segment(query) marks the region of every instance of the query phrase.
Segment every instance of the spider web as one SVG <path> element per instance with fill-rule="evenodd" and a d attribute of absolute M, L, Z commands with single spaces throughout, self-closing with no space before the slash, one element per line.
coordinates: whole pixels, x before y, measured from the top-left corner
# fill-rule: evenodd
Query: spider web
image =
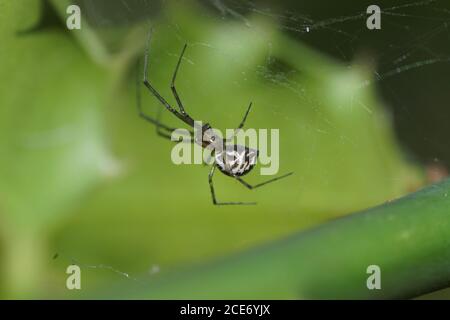
<path fill-rule="evenodd" d="M 260 2 L 256 1 L 211 0 L 207 1 L 224 17 L 241 20 L 243 24 L 250 25 L 246 17 L 248 13 L 274 18 L 279 22 L 279 28 L 291 36 L 346 63 L 349 67 L 363 50 L 370 51 L 370 62 L 376 65 L 372 79 L 361 83 L 361 86 L 376 85 L 393 113 L 398 136 L 415 158 L 425 163 L 437 162 L 448 168 L 450 161 L 450 155 L 447 138 L 450 134 L 449 126 L 445 124 L 446 120 L 439 121 L 440 115 L 445 115 L 442 119 L 449 118 L 447 105 L 450 89 L 448 78 L 450 74 L 450 2 L 443 0 L 404 1 L 382 1 L 362 3 L 356 5 L 347 1 L 336 3 L 326 0 L 314 5 L 312 1 L 307 1 L 300 4 L 295 1 L 283 1 L 275 8 L 271 1 Z M 383 36 L 378 38 L 368 35 L 365 22 L 367 18 L 366 9 L 370 4 L 377 4 L 381 9 Z M 278 79 L 268 72 L 265 76 L 269 78 L 275 83 L 285 83 L 287 79 Z M 302 85 L 298 83 L 289 83 L 292 90 L 302 91 Z M 427 84 L 427 80 L 432 81 L 432 85 Z M 408 81 L 411 76 L 413 80 Z"/>
<path fill-rule="evenodd" d="M 251 28 L 250 16 L 258 16 L 270 18 L 277 21 L 279 29 L 294 38 L 351 66 L 362 53 L 367 52 L 367 63 L 375 65 L 373 77 L 360 85 L 365 86 L 375 84 L 386 102 L 386 106 L 391 108 L 399 137 L 417 159 L 424 162 L 437 161 L 448 168 L 450 161 L 450 152 L 445 137 L 449 136 L 449 129 L 445 124 L 443 114 L 448 115 L 446 105 L 449 89 L 447 78 L 450 69 L 450 3 L 445 0 L 400 1 L 382 0 L 374 2 L 362 2 L 356 5 L 351 1 L 336 2 L 330 1 L 302 1 L 202 0 L 199 2 L 224 19 L 239 21 L 244 25 Z M 87 11 L 90 22 L 97 26 L 105 27 L 124 23 L 133 24 L 137 18 L 150 19 L 163 9 L 167 3 L 163 1 L 140 0 L 128 1 L 117 2 L 101 1 L 80 1 Z M 369 32 L 366 26 L 367 6 L 377 4 L 382 10 L 382 30 Z M 290 79 L 280 78 L 281 73 L 271 74 L 265 66 L 261 65 L 260 72 L 269 80 L 280 85 L 287 86 L 300 93 L 304 89 L 300 83 L 289 83 Z M 204 46 L 206 49 L 215 50 L 213 43 L 204 43 L 191 44 Z M 181 42 L 188 42 L 181 30 L 178 36 Z M 168 52 L 172 57 L 178 57 L 178 52 Z M 189 57 L 184 57 L 187 63 L 195 64 Z M 426 83 L 427 77 L 433 82 L 432 86 Z"/>
<path fill-rule="evenodd" d="M 437 163 L 444 167 L 450 166 L 450 151 L 448 140 L 450 133 L 448 103 L 450 99 L 450 19 L 450 3 L 446 0 L 361 2 L 357 4 L 353 1 L 286 1 L 211 0 L 205 0 L 201 3 L 215 14 L 223 18 L 238 21 L 251 29 L 250 15 L 271 18 L 277 21 L 279 30 L 317 50 L 333 57 L 350 67 L 354 66 L 355 59 L 365 52 L 366 62 L 375 65 L 373 77 L 361 83 L 361 87 L 375 85 L 392 113 L 397 136 L 412 157 L 424 164 Z M 137 14 L 145 17 L 147 12 L 164 7 L 164 3 L 147 0 L 134 1 L 108 2 L 109 10 L 115 15 L 105 15 L 100 2 L 95 6 L 86 2 L 91 18 L 97 25 L 106 26 L 122 21 L 131 22 Z M 303 99 L 307 99 L 306 88 L 303 84 L 293 81 L 289 76 L 289 71 L 274 73 L 262 64 L 257 71 L 273 84 L 285 87 L 299 95 Z M 373 3 L 381 8 L 382 30 L 369 34 L 366 25 L 366 8 Z M 127 278 L 136 278 L 128 273 L 118 272 L 112 266 L 98 265 L 89 268 L 108 269 Z M 278 106 L 273 106 L 272 113 L 289 119 L 290 115 Z M 213 43 L 193 43 L 208 50 L 215 51 Z M 188 64 L 196 65 L 198 61 L 188 56 L 185 60 Z M 343 136 L 344 143 L 352 143 L 352 137 Z M 169 56 L 178 57 L 178 52 L 166 52 Z M 310 128 L 327 133 L 327 128 Z M 178 37 L 183 40 L 183 34 L 180 30 Z"/>

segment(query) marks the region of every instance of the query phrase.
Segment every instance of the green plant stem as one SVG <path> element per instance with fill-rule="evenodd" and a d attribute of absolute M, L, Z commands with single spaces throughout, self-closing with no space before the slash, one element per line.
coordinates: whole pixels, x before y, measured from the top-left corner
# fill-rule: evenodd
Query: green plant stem
<path fill-rule="evenodd" d="M 253 249 L 211 264 L 154 278 L 139 287 L 122 284 L 114 297 L 141 298 L 257 298 L 266 299 L 271 298 L 300 299 L 304 298 L 333 299 L 354 298 L 358 299 L 397 298 L 410 298 L 450 286 L 450 179 L 399 199 L 368 210 L 338 219 L 311 230 L 293 235 L 285 239 Z M 368 290 L 366 282 L 369 275 L 366 271 L 369 265 L 378 265 L 381 269 L 381 290 Z"/>

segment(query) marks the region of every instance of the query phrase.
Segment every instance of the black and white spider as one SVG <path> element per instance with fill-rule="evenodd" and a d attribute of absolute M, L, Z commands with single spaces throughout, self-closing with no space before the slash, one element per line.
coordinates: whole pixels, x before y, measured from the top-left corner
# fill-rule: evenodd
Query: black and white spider
<path fill-rule="evenodd" d="M 258 155 L 258 150 L 235 144 L 230 147 L 227 143 L 229 139 L 225 140 L 218 136 L 212 127 L 207 123 L 201 127 L 201 139 L 191 139 L 191 141 L 203 147 L 212 150 L 213 163 L 209 175 L 209 182 L 212 199 L 214 205 L 236 205 L 257 204 L 254 202 L 217 202 L 213 184 L 213 177 L 216 167 L 224 174 L 237 180 L 249 189 L 254 189 L 291 175 L 293 172 L 277 177 L 255 185 L 251 185 L 240 178 L 252 170 L 256 163 Z M 193 129 L 195 120 L 186 112 L 176 89 L 175 84 L 176 77 L 184 54 L 188 44 L 185 44 L 179 57 L 171 82 L 171 89 L 177 103 L 179 111 L 172 107 L 158 92 L 152 85 L 148 79 L 148 67 L 149 49 L 151 37 L 150 31 L 147 41 L 147 45 L 145 50 L 143 83 L 165 108 Z M 155 125 L 158 135 L 166 138 L 171 139 L 171 134 L 175 129 L 162 124 L 159 120 L 159 114 L 156 119 L 151 117 L 144 113 L 141 104 L 140 91 L 138 88 L 137 93 L 137 103 L 139 115 L 147 121 Z M 252 106 L 250 102 L 243 119 L 235 131 L 235 135 L 238 130 L 242 129 Z M 191 137 L 194 137 L 194 133 L 190 131 Z"/>

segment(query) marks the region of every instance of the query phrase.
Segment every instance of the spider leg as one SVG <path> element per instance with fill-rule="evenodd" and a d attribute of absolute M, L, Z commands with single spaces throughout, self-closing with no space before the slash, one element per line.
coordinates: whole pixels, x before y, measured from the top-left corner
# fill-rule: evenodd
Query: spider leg
<path fill-rule="evenodd" d="M 158 136 L 162 137 L 177 143 L 179 142 L 194 143 L 194 140 L 192 139 L 188 140 L 190 141 L 180 140 L 172 140 L 171 134 L 169 134 L 162 132 L 157 132 Z"/>
<path fill-rule="evenodd" d="M 161 119 L 162 110 L 163 110 L 162 108 L 158 108 L 157 112 L 156 121 L 157 124 L 155 126 L 156 132 L 159 136 L 164 137 L 170 139 L 171 133 L 163 132 L 163 130 L 169 131 L 169 130 L 162 128 L 160 119 Z M 172 129 L 171 127 L 170 129 Z"/>
<path fill-rule="evenodd" d="M 236 179 L 246 187 L 249 189 L 255 189 L 264 185 L 271 183 L 289 176 L 293 174 L 293 172 L 291 172 L 286 174 L 266 181 L 255 185 L 251 185 L 243 180 L 243 179 L 239 177 L 235 177 Z"/>
<path fill-rule="evenodd" d="M 178 142 L 179 141 L 172 140 L 171 136 L 173 131 L 177 130 L 173 128 L 171 128 L 161 123 L 157 120 L 150 117 L 144 114 L 142 115 L 141 115 L 144 119 L 153 124 L 156 126 L 156 133 L 160 136 L 169 140 L 176 142 Z M 189 131 L 190 135 L 190 139 L 189 142 L 191 143 L 195 143 L 194 138 L 193 140 L 194 133 L 191 131 Z"/>
<path fill-rule="evenodd" d="M 176 140 L 172 140 L 171 136 L 173 131 L 177 130 L 176 129 L 167 127 L 168 126 L 162 125 L 162 124 L 160 120 L 163 109 L 159 108 L 157 112 L 156 123 L 157 121 L 156 128 L 156 133 L 161 137 L 169 139 L 169 140 L 177 142 Z M 191 143 L 195 143 L 194 136 L 194 132 L 190 130 L 186 130 L 189 131 L 189 136 L 190 140 L 187 142 Z M 184 139 L 183 142 L 185 141 Z"/>
<path fill-rule="evenodd" d="M 171 128 L 165 125 L 160 122 L 161 112 L 164 109 L 158 109 L 158 114 L 156 119 L 154 119 L 146 115 L 145 115 L 144 119 L 156 125 L 156 132 L 158 136 L 162 137 L 175 142 L 179 142 L 179 140 L 172 140 L 172 132 L 178 129 L 172 128 Z M 188 130 L 189 132 L 189 136 L 190 140 L 187 142 L 191 143 L 195 143 L 195 142 L 194 138 L 193 140 L 194 134 L 192 131 Z M 184 138 L 182 141 L 185 142 Z"/>
<path fill-rule="evenodd" d="M 150 42 L 151 38 L 152 30 L 150 30 L 147 41 L 147 45 L 145 50 L 144 63 L 144 70 L 143 83 L 147 88 L 159 101 L 164 107 L 181 120 L 186 123 L 192 127 L 194 127 L 194 120 L 186 113 L 181 113 L 176 110 L 161 96 L 157 90 L 153 87 L 148 78 L 148 66 Z"/>
<path fill-rule="evenodd" d="M 210 163 L 213 157 L 213 154 L 209 154 L 206 160 L 206 161 L 203 162 L 203 166 L 206 166 L 212 164 Z"/>
<path fill-rule="evenodd" d="M 141 105 L 141 101 L 139 91 L 140 93 L 139 87 L 137 90 L 137 105 L 140 118 L 141 117 L 145 120 L 155 125 L 157 129 L 157 133 L 158 132 L 162 129 L 168 131 L 172 131 L 176 129 L 171 127 L 170 127 L 162 123 L 157 119 L 155 119 L 144 112 Z"/>
<path fill-rule="evenodd" d="M 250 111 L 252 106 L 252 102 L 251 101 L 248 107 L 244 116 L 244 117 L 239 125 L 234 131 L 233 135 L 225 140 L 227 141 L 225 142 L 229 142 L 236 136 L 237 132 L 243 128 L 246 120 Z"/>
<path fill-rule="evenodd" d="M 215 163 L 214 163 L 209 173 L 209 182 L 212 199 L 214 205 L 254 205 L 257 203 L 253 202 L 250 203 L 246 202 L 217 202 L 215 194 L 215 192 L 213 184 L 213 177 L 215 170 L 216 166 Z"/>
<path fill-rule="evenodd" d="M 238 130 L 242 129 L 244 125 L 250 111 L 252 106 L 252 102 L 251 101 L 247 109 L 243 119 L 237 129 Z"/>
<path fill-rule="evenodd" d="M 160 122 L 161 112 L 163 109 L 159 108 L 158 113 L 156 119 L 148 115 L 144 112 L 142 108 L 141 97 L 141 92 L 139 84 L 139 76 L 137 76 L 136 93 L 136 101 L 138 112 L 140 117 L 154 125 L 155 125 L 156 129 L 156 133 L 160 136 L 171 140 L 171 133 L 177 129 L 168 126 Z M 190 130 L 189 132 L 192 138 L 195 134 Z M 139 63 L 137 63 L 137 69 L 139 69 Z M 193 139 L 190 140 L 193 142 Z M 136 74 L 138 75 L 138 71 Z"/>
<path fill-rule="evenodd" d="M 180 111 L 182 114 L 187 116 L 187 114 L 184 109 L 184 107 L 178 94 L 175 85 L 175 83 L 178 71 L 183 57 L 186 49 L 187 48 L 187 44 L 185 44 L 180 55 L 172 78 L 171 85 L 171 89 L 174 96 L 176 100 L 179 107 Z"/>

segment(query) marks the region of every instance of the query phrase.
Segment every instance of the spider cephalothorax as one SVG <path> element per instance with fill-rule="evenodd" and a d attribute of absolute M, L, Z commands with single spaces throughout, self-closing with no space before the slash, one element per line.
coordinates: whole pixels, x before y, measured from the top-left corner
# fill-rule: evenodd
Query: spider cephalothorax
<path fill-rule="evenodd" d="M 217 202 L 212 179 L 216 168 L 226 175 L 234 178 L 248 188 L 253 189 L 275 181 L 288 176 L 292 174 L 292 172 L 252 186 L 240 178 L 250 172 L 257 163 L 258 150 L 235 144 L 229 145 L 221 138 L 216 133 L 209 124 L 202 125 L 200 138 L 196 137 L 190 130 L 191 137 L 194 137 L 191 141 L 203 147 L 212 150 L 212 154 L 214 158 L 209 176 L 209 183 L 213 204 L 218 205 L 254 204 L 255 203 L 233 202 Z M 178 70 L 187 46 L 185 45 L 179 58 L 172 78 L 171 89 L 177 103 L 179 111 L 172 107 L 158 92 L 152 85 L 148 79 L 148 60 L 151 31 L 148 38 L 144 59 L 144 74 L 143 83 L 165 108 L 189 126 L 195 128 L 195 120 L 188 115 L 180 99 L 175 86 L 175 82 Z M 171 134 L 175 129 L 163 124 L 157 119 L 152 118 L 143 112 L 141 105 L 140 92 L 138 88 L 137 95 L 137 103 L 140 116 L 156 126 L 157 132 L 160 136 L 171 139 Z M 242 129 L 252 105 L 251 102 L 242 120 L 236 131 Z"/>
<path fill-rule="evenodd" d="M 223 143 L 223 141 L 213 128 L 212 129 L 208 122 L 201 127 L 201 129 L 200 134 L 194 136 L 194 142 L 204 148 L 209 148 L 210 150 L 214 150 L 220 147 Z"/>

